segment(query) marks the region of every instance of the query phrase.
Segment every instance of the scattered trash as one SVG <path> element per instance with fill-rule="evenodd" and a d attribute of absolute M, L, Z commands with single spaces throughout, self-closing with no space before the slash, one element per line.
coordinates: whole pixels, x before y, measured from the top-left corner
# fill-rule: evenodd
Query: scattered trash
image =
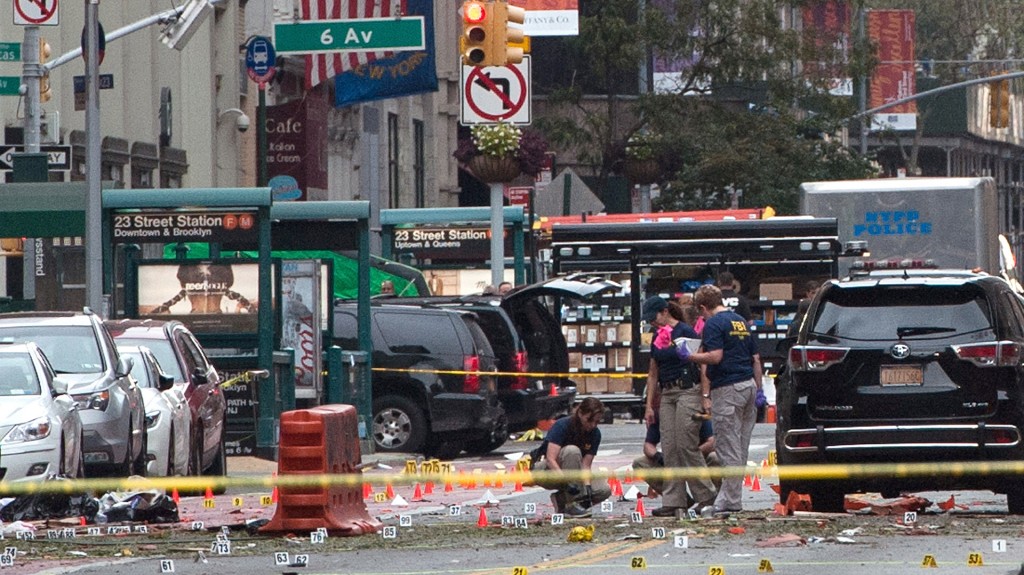
<path fill-rule="evenodd" d="M 640 540 L 642 536 L 635 534 L 629 534 L 618 538 L 619 541 L 636 540 Z"/>
<path fill-rule="evenodd" d="M 726 531 L 729 533 L 735 535 L 741 535 L 745 533 L 746 532 L 745 528 L 736 526 L 738 527 L 731 527 Z"/>
<path fill-rule="evenodd" d="M 5 522 L 16 521 L 27 521 L 82 516 L 90 520 L 95 517 L 98 507 L 96 500 L 83 493 L 72 495 L 57 493 L 36 493 L 19 496 L 10 501 L 0 509 L 0 520 Z M 59 476 L 49 476 L 45 481 L 66 481 L 67 477 Z"/>
<path fill-rule="evenodd" d="M 949 511 L 955 508 L 966 510 L 970 508 L 967 505 L 957 504 L 953 495 L 946 501 L 937 503 L 939 508 L 944 511 Z"/>
<path fill-rule="evenodd" d="M 567 538 L 567 542 L 588 542 L 592 541 L 595 528 L 593 524 L 586 526 L 581 526 L 573 527 L 570 531 Z"/>
<path fill-rule="evenodd" d="M 839 536 L 834 539 L 839 543 L 850 544 L 856 543 L 856 542 L 853 538 Z"/>
<path fill-rule="evenodd" d="M 776 536 L 770 537 L 766 539 L 757 541 L 754 546 L 763 548 L 770 547 L 793 547 L 805 545 L 807 544 L 807 540 L 801 536 L 791 533 L 787 533 Z"/>
<path fill-rule="evenodd" d="M 861 527 L 851 529 L 843 530 L 839 535 L 846 537 L 851 537 L 857 535 L 862 531 Z"/>
<path fill-rule="evenodd" d="M 83 557 L 87 557 L 88 553 L 80 551 L 67 551 L 68 555 Z"/>
<path fill-rule="evenodd" d="M 10 536 L 14 536 L 19 532 L 36 532 L 36 528 L 34 525 L 20 521 L 15 521 L 3 527 L 2 532 L 5 537 Z"/>
<path fill-rule="evenodd" d="M 178 507 L 173 500 L 160 490 L 129 492 L 108 492 L 99 499 L 99 510 L 94 514 L 95 522 L 100 524 L 130 521 L 157 523 L 175 523 L 179 521 Z"/>

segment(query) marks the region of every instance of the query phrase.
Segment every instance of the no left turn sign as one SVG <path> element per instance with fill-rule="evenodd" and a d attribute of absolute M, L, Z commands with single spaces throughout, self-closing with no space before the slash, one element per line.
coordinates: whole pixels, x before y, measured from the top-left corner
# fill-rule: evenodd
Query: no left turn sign
<path fill-rule="evenodd" d="M 490 124 L 501 122 L 517 124 L 529 124 L 531 121 L 530 58 L 525 56 L 522 63 L 503 66 L 482 67 L 462 66 L 461 95 L 462 101 L 460 121 L 463 125 Z"/>
<path fill-rule="evenodd" d="M 14 6 L 14 24 L 28 26 L 54 26 L 59 24 L 58 11 L 58 6 L 59 0 L 13 0 Z"/>

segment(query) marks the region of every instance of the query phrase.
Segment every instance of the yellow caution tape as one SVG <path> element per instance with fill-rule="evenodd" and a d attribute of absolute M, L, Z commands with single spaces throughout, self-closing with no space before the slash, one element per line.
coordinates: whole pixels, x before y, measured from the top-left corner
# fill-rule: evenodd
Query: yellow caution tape
<path fill-rule="evenodd" d="M 624 372 L 571 372 L 565 373 L 543 372 L 513 372 L 491 371 L 443 370 L 404 368 L 375 368 L 371 371 L 395 373 L 412 373 L 458 375 L 475 375 L 511 377 L 554 378 L 561 378 L 595 376 L 605 377 L 617 379 L 626 379 L 647 378 L 648 374 Z"/>
<path fill-rule="evenodd" d="M 615 471 L 573 471 L 527 470 L 520 464 L 516 470 L 477 474 L 453 473 L 451 464 L 441 464 L 442 473 L 407 474 L 403 472 L 388 474 L 365 474 L 361 473 L 302 475 L 280 474 L 275 476 L 217 477 L 106 478 L 50 481 L 25 481 L 0 483 L 0 497 L 20 494 L 51 493 L 75 494 L 86 492 L 164 490 L 169 492 L 173 489 L 201 492 L 207 488 L 215 489 L 231 487 L 270 490 L 274 487 L 360 487 L 364 484 L 381 485 L 409 485 L 422 481 L 457 482 L 463 480 L 517 482 L 528 484 L 537 481 L 560 483 L 601 481 L 616 476 Z M 1002 461 L 998 462 L 966 462 L 786 465 L 777 467 L 777 476 L 783 480 L 809 479 L 838 480 L 865 477 L 896 477 L 937 476 L 956 477 L 986 475 L 1024 475 L 1024 461 Z M 657 468 L 633 471 L 637 479 L 682 479 L 739 477 L 755 473 L 762 469 L 749 466 L 699 468 Z"/>

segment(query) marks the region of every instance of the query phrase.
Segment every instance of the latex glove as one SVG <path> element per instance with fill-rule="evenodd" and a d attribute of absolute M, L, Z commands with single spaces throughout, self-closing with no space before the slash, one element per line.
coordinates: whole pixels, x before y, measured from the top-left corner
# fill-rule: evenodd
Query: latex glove
<path fill-rule="evenodd" d="M 758 388 L 756 392 L 755 405 L 759 408 L 767 406 L 767 399 L 764 393 L 762 388 Z"/>
<path fill-rule="evenodd" d="M 672 344 L 672 340 L 671 336 L 672 328 L 668 326 L 661 326 L 658 330 L 657 334 L 652 344 L 658 349 L 664 349 L 668 347 Z"/>
<path fill-rule="evenodd" d="M 676 347 L 676 351 L 679 358 L 685 362 L 689 360 L 690 353 L 686 345 L 685 338 L 678 338 L 672 341 Z"/>

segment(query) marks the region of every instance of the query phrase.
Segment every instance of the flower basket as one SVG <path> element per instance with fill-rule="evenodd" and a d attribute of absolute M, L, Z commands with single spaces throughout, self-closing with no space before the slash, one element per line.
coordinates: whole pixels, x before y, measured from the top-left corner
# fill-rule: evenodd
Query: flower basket
<path fill-rule="evenodd" d="M 476 176 L 483 181 L 489 183 L 509 182 L 520 175 L 521 171 L 518 159 L 512 156 L 491 156 L 482 154 L 473 157 L 469 162 L 469 167 Z"/>
<path fill-rule="evenodd" d="M 657 161 L 652 159 L 640 159 L 628 158 L 623 161 L 622 168 L 623 173 L 632 183 L 639 184 L 647 184 L 656 182 L 659 180 L 661 173 L 660 167 Z"/>

